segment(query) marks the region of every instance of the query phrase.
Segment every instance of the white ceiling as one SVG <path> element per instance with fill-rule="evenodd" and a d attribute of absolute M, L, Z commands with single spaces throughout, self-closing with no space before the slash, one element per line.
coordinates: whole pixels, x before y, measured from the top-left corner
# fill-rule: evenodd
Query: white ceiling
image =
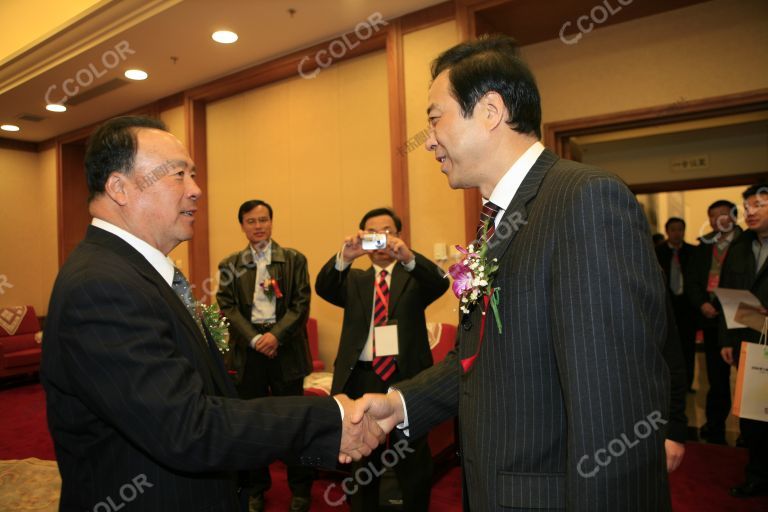
<path fill-rule="evenodd" d="M 21 126 L 20 132 L 0 132 L 0 137 L 26 141 L 39 142 L 77 129 L 226 75 L 353 31 L 357 25 L 378 12 L 386 20 L 442 2 L 437 0 L 114 0 L 92 13 L 74 20 L 60 31 L 0 62 L 0 124 L 11 123 Z M 104 84 L 123 78 L 123 72 L 130 68 L 141 68 L 149 73 L 149 80 L 133 82 L 76 105 L 70 104 L 66 113 L 53 113 L 45 110 L 46 98 L 56 101 L 63 97 L 65 80 L 69 89 L 87 95 Z M 232 45 L 222 45 L 211 41 L 210 34 L 218 29 L 228 29 L 239 33 L 240 40 Z M 18 119 L 25 114 L 44 118 L 38 122 Z"/>

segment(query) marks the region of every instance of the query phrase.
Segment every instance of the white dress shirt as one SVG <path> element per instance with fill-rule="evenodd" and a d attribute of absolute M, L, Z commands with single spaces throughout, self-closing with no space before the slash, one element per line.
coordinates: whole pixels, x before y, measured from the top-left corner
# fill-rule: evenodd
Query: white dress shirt
<path fill-rule="evenodd" d="M 492 192 L 489 198 L 487 199 L 499 207 L 499 213 L 495 219 L 495 226 L 498 227 L 499 223 L 503 216 L 504 212 L 517 192 L 522 182 L 545 148 L 541 142 L 535 141 L 510 168 L 499 181 Z"/>
<path fill-rule="evenodd" d="M 104 220 L 93 217 L 91 225 L 106 231 L 122 239 L 142 255 L 171 287 L 175 266 L 170 259 L 159 250 L 151 245 L 125 230 L 114 225 Z"/>

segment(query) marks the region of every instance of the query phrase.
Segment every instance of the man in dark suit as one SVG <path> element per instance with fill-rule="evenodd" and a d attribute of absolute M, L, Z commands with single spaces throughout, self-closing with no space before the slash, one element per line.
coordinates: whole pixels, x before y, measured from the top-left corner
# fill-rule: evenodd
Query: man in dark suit
<path fill-rule="evenodd" d="M 344 317 L 339 347 L 334 366 L 332 393 L 346 393 L 352 399 L 369 392 L 382 393 L 395 383 L 415 375 L 433 364 L 428 338 L 424 309 L 447 290 L 449 283 L 442 270 L 422 255 L 414 251 L 399 237 L 402 226 L 401 220 L 391 209 L 379 208 L 367 212 L 360 221 L 358 233 L 345 239 L 342 250 L 328 261 L 317 276 L 315 287 L 317 294 L 334 305 L 344 308 Z M 403 511 L 426 511 L 429 506 L 432 471 L 432 461 L 426 434 L 408 441 L 408 450 L 401 453 L 407 455 L 393 466 L 403 495 Z M 379 510 L 379 472 L 377 468 L 372 479 L 351 496 L 352 510 L 363 512 Z M 394 326 L 397 340 L 396 356 L 380 358 L 382 350 L 376 351 L 377 343 L 382 347 L 382 327 Z M 387 244 L 378 250 L 366 250 L 361 239 L 370 235 L 385 235 Z M 380 469 L 382 465 L 382 450 L 377 450 L 370 457 L 357 464 L 352 472 L 371 463 Z M 365 255 L 370 258 L 372 266 L 364 270 L 350 268 L 353 260 Z"/>
<path fill-rule="evenodd" d="M 685 277 L 688 273 L 690 261 L 696 247 L 684 241 L 686 224 L 683 219 L 676 217 L 670 217 L 665 224 L 667 240 L 655 248 L 658 261 L 662 268 L 667 286 L 671 294 L 674 315 L 678 331 L 687 374 L 687 384 L 690 392 L 693 380 L 695 365 L 695 338 L 697 314 L 685 292 Z"/>
<path fill-rule="evenodd" d="M 737 210 L 735 204 L 725 200 L 717 200 L 708 207 L 709 221 L 713 231 L 700 238 L 700 245 L 692 252 L 685 278 L 685 288 L 686 294 L 693 307 L 699 311 L 698 317 L 703 333 L 707 378 L 709 385 L 706 400 L 706 422 L 701 428 L 699 434 L 702 439 L 714 444 L 726 444 L 725 433 L 725 425 L 731 406 L 730 375 L 730 365 L 724 362 L 720 353 L 719 332 L 719 318 L 722 310 L 713 290 L 719 286 L 720 274 L 731 243 L 741 234 L 741 228 L 736 224 Z"/>
<path fill-rule="evenodd" d="M 719 286 L 723 288 L 741 289 L 748 290 L 758 298 L 765 309 L 768 305 L 768 185 L 760 184 L 748 188 L 743 194 L 747 228 L 731 245 L 721 271 Z M 742 437 L 749 453 L 749 457 L 745 472 L 745 481 L 740 485 L 730 489 L 731 496 L 739 497 L 768 496 L 768 423 L 745 418 L 741 418 L 739 423 Z M 727 329 L 725 319 L 720 315 L 720 332 L 721 354 L 726 363 L 738 367 L 741 343 L 757 343 L 761 334 L 753 329 Z"/>
<path fill-rule="evenodd" d="M 248 241 L 246 248 L 222 260 L 219 265 L 219 286 L 217 300 L 222 312 L 230 323 L 231 346 L 240 354 L 236 359 L 245 361 L 238 387 L 239 396 L 244 399 L 272 396 L 303 396 L 303 378 L 311 372 L 311 361 L 306 330 L 311 294 L 306 257 L 294 249 L 282 247 L 272 239 L 273 211 L 269 204 L 260 200 L 248 200 L 241 205 L 238 212 L 238 221 Z M 292 493 L 290 512 L 301 512 L 309 509 L 314 469 L 290 464 L 287 469 L 289 487 Z M 251 512 L 264 511 L 264 494 L 271 486 L 269 467 L 264 467 L 252 472 L 249 487 Z"/>
<path fill-rule="evenodd" d="M 86 176 L 90 193 L 89 210 L 94 219 L 83 241 L 77 246 L 59 272 L 51 297 L 45 330 L 41 375 L 47 398 L 47 414 L 62 482 L 59 510 L 68 512 L 109 508 L 130 511 L 239 511 L 235 471 L 262 466 L 281 456 L 311 465 L 334 466 L 337 458 L 343 462 L 368 454 L 384 434 L 353 427 L 351 401 L 342 396 L 327 399 L 295 397 L 244 401 L 236 398 L 207 325 L 199 319 L 188 281 L 166 256 L 177 244 L 192 237 L 196 205 L 201 193 L 194 180 L 195 168 L 185 148 L 156 120 L 140 117 L 120 117 L 103 124 L 90 139 L 85 158 Z M 364 421 L 362 428 L 376 423 Z"/>
<path fill-rule="evenodd" d="M 514 41 L 502 35 L 461 44 L 445 52 L 433 63 L 428 112 L 430 132 L 425 146 L 434 153 L 452 188 L 478 187 L 483 197 L 487 198 L 479 232 L 479 251 L 487 250 L 484 268 L 497 260 L 498 269 L 490 280 L 491 294 L 479 283 L 468 283 L 481 295 L 466 303 L 470 312 L 462 316 L 456 350 L 441 363 L 400 384 L 387 395 L 367 395 L 360 400 L 386 430 L 396 426 L 418 437 L 443 420 L 458 414 L 466 506 L 469 510 L 668 511 L 670 506 L 664 448 L 670 392 L 668 370 L 661 353 L 667 330 L 664 282 L 651 246 L 648 224 L 634 196 L 618 178 L 596 168 L 561 159 L 539 143 L 541 111 L 538 91 L 532 74 L 518 56 Z"/>

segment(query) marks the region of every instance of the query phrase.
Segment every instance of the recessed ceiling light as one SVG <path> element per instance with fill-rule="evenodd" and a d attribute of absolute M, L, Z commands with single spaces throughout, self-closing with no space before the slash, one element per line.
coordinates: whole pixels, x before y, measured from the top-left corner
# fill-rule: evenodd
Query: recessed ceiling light
<path fill-rule="evenodd" d="M 53 112 L 65 112 L 67 109 L 67 107 L 63 105 L 59 104 L 48 104 L 47 106 L 46 104 L 46 109 Z"/>
<path fill-rule="evenodd" d="M 130 69 L 124 72 L 124 76 L 132 80 L 144 80 L 148 78 L 148 74 L 145 71 L 137 69 Z"/>
<path fill-rule="evenodd" d="M 2 130 L 12 132 L 16 132 L 20 130 L 18 126 L 10 124 L 3 124 L 5 125 L 0 125 L 0 130 Z"/>
<path fill-rule="evenodd" d="M 238 35 L 232 31 L 224 30 L 220 30 L 222 31 L 217 31 L 212 34 L 212 39 L 217 42 L 224 44 L 230 44 L 236 42 L 238 39 Z"/>

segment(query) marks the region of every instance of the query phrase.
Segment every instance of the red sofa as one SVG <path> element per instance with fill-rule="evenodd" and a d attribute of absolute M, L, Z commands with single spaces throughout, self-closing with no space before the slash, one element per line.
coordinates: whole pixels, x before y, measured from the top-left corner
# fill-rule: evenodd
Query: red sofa
<path fill-rule="evenodd" d="M 17 375 L 34 373 L 39 371 L 41 352 L 41 338 L 40 325 L 33 306 L 0 307 L 0 377 L 7 377 Z"/>

